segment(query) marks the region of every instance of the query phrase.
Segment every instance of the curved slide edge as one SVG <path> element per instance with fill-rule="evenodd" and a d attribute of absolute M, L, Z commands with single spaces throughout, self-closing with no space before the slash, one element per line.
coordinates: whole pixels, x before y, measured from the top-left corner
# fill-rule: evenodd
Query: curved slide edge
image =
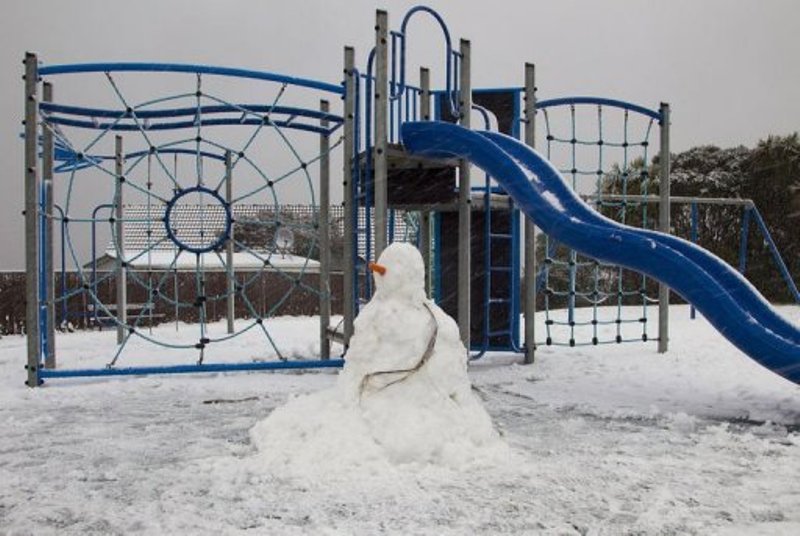
<path fill-rule="evenodd" d="M 508 193 L 527 216 L 539 227 L 557 240 L 586 255 L 644 273 L 664 283 L 694 305 L 718 331 L 743 352 L 762 365 L 789 380 L 800 384 L 800 330 L 782 319 L 748 283 L 735 283 L 734 276 L 721 270 L 713 255 L 689 243 L 668 235 L 626 227 L 596 214 L 566 186 L 557 170 L 535 152 L 526 153 L 512 149 L 510 144 L 501 141 L 508 151 L 487 137 L 454 124 L 435 122 L 412 122 L 402 125 L 402 141 L 409 152 L 435 157 L 455 157 L 467 159 L 491 175 Z"/>

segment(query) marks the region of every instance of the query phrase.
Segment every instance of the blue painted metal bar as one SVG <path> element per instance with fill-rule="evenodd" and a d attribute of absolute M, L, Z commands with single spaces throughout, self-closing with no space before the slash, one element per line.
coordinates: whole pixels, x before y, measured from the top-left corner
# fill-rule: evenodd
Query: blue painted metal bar
<path fill-rule="evenodd" d="M 97 213 L 102 209 L 112 209 L 116 206 L 113 204 L 100 204 L 95 207 L 92 212 L 91 235 L 92 283 L 93 296 L 97 296 L 97 262 L 96 239 L 96 233 Z M 94 316 L 96 325 L 98 321 L 98 307 L 94 307 Z"/>
<path fill-rule="evenodd" d="M 160 366 L 149 366 L 118 368 L 86 369 L 42 369 L 41 378 L 63 378 L 142 375 L 161 374 L 210 373 L 245 371 L 282 370 L 313 368 L 336 368 L 343 367 L 344 359 L 330 359 L 324 360 L 278 361 L 270 362 L 230 363 L 211 363 L 188 365 Z"/>
<path fill-rule="evenodd" d="M 133 114 L 140 119 L 164 118 L 185 116 L 196 117 L 198 112 L 205 115 L 220 113 L 235 113 L 240 116 L 243 110 L 253 114 L 262 113 L 272 115 L 276 114 L 310 118 L 339 123 L 343 121 L 342 117 L 335 114 L 322 112 L 314 109 L 306 109 L 297 107 L 239 103 L 228 105 L 216 105 L 198 106 L 164 109 L 146 109 L 136 108 L 131 114 L 123 109 L 106 109 L 82 107 L 49 103 L 40 103 L 40 111 L 49 114 L 55 113 L 88 117 L 101 117 L 118 119 L 123 118 L 132 118 Z"/>
<path fill-rule="evenodd" d="M 659 121 L 661 120 L 661 116 L 660 112 L 631 103 L 624 101 L 612 99 L 588 96 L 577 96 L 571 97 L 559 98 L 537 101 L 537 109 L 543 109 L 560 106 L 569 105 L 596 105 L 619 108 L 636 112 Z"/>
<path fill-rule="evenodd" d="M 401 24 L 400 31 L 396 33 L 400 42 L 400 53 L 399 82 L 396 91 L 390 91 L 390 99 L 396 99 L 403 94 L 406 88 L 406 43 L 407 29 L 409 22 L 414 15 L 421 12 L 432 16 L 439 25 L 445 38 L 445 68 L 446 74 L 445 85 L 451 112 L 454 116 L 458 115 L 459 107 L 455 95 L 458 90 L 455 86 L 459 82 L 452 59 L 455 55 L 449 30 L 443 18 L 436 11 L 429 7 L 420 5 L 412 8 L 405 14 Z"/>
<path fill-rule="evenodd" d="M 150 123 L 146 128 L 139 124 L 105 123 L 97 123 L 90 121 L 80 121 L 57 116 L 51 116 L 46 120 L 50 123 L 57 124 L 79 128 L 107 130 L 112 131 L 150 131 L 173 130 L 188 128 L 198 128 L 198 126 L 247 125 L 255 126 L 263 124 L 262 120 L 253 118 L 242 121 L 237 118 L 213 119 L 203 119 L 199 122 L 194 120 L 157 123 Z M 272 125 L 277 127 L 310 132 L 328 136 L 332 134 L 341 124 L 337 124 L 331 128 L 325 128 L 315 124 L 296 123 L 287 121 L 272 121 Z"/>
<path fill-rule="evenodd" d="M 47 290 L 47 285 L 46 256 L 50 254 L 46 247 L 47 240 L 46 209 L 46 188 L 43 180 L 39 186 L 39 216 L 40 222 L 39 231 L 39 259 L 38 263 L 39 281 L 39 340 L 41 363 L 43 364 L 48 352 L 51 342 L 48 337 L 49 330 L 47 328 L 47 301 L 53 297 L 48 295 Z"/>
<path fill-rule="evenodd" d="M 789 271 L 760 213 L 754 205 L 752 208 L 752 215 L 766 242 L 775 262 L 793 297 L 796 303 L 800 304 L 800 292 L 795 284 Z"/>
<path fill-rule="evenodd" d="M 65 321 L 68 313 L 66 296 L 67 292 L 66 271 L 66 226 L 64 209 L 54 202 L 53 208 L 59 212 L 60 216 L 60 235 L 61 239 L 60 246 L 61 260 L 60 264 L 61 268 L 61 310 L 62 312 L 60 322 Z"/>
<path fill-rule="evenodd" d="M 112 160 L 116 157 L 112 155 L 92 155 L 84 156 L 83 160 L 79 160 L 73 151 L 71 154 L 63 153 L 57 158 L 65 161 L 57 167 L 54 171 L 61 173 L 70 172 L 74 170 L 84 169 L 93 165 L 90 160 L 95 162 L 95 164 L 102 160 Z M 194 156 L 198 155 L 197 150 L 172 148 L 158 149 L 159 154 L 186 154 Z M 202 151 L 198 154 L 203 157 L 221 161 L 224 161 L 224 155 L 220 155 L 210 152 Z M 137 158 L 146 155 L 150 151 L 138 151 L 125 154 L 125 158 Z"/>
<path fill-rule="evenodd" d="M 340 95 L 344 93 L 343 88 L 339 85 L 263 71 L 224 67 L 192 64 L 147 63 L 138 62 L 117 62 L 113 63 L 96 63 L 52 65 L 39 68 L 39 75 L 44 76 L 85 73 L 126 72 L 165 72 L 199 74 L 207 74 L 239 78 L 253 79 L 286 84 L 320 90 Z"/>

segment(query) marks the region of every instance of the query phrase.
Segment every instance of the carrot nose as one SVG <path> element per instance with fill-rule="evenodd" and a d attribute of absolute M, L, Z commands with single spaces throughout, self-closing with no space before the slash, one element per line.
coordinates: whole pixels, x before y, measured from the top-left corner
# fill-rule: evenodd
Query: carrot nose
<path fill-rule="evenodd" d="M 380 264 L 372 262 L 368 263 L 368 268 L 373 272 L 377 273 L 384 276 L 387 270 L 386 267 Z"/>

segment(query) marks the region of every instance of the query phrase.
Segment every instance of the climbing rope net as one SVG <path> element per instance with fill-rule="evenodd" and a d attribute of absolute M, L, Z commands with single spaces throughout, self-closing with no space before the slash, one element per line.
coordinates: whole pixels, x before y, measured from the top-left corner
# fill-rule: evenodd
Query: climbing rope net
<path fill-rule="evenodd" d="M 649 205 L 630 196 L 647 196 L 653 188 L 653 174 L 650 168 L 651 148 L 658 129 L 659 113 L 626 103 L 604 99 L 576 98 L 537 102 L 538 126 L 545 141 L 545 154 L 571 184 L 572 188 L 604 215 L 624 224 L 646 228 L 656 228 L 657 216 Z M 542 259 L 536 285 L 543 292 L 546 345 L 582 346 L 647 340 L 651 338 L 648 328 L 648 306 L 657 303 L 657 284 L 644 275 L 582 255 L 543 235 L 537 256 Z"/>
<path fill-rule="evenodd" d="M 287 359 L 264 320 L 280 312 L 293 293 L 301 292 L 316 300 L 330 297 L 311 276 L 319 272 L 319 237 L 330 230 L 320 223 L 317 171 L 343 140 L 334 137 L 343 120 L 319 105 L 320 96 L 338 99 L 342 89 L 338 86 L 262 72 L 189 65 L 95 64 L 42 67 L 42 78 L 68 74 L 81 79 L 75 89 L 66 84 L 65 97 L 107 101 L 101 107 L 40 103 L 41 126 L 54 137 L 56 163 L 53 184 L 53 213 L 44 215 L 60 228 L 62 261 L 77 272 L 77 284 L 63 290 L 54 300 L 63 306 L 80 302 L 93 320 L 116 326 L 123 335 L 106 367 L 121 365 L 132 340 L 139 339 L 166 349 L 195 349 L 196 364 L 203 364 L 207 348 L 253 330 L 262 332 L 266 351 L 253 353 Z M 230 296 L 235 297 L 236 317 L 245 318 L 226 331 L 214 325 Z M 192 323 L 181 327 L 181 337 L 167 336 L 152 325 L 171 317 Z M 310 207 L 304 216 L 282 208 L 287 199 Z M 103 255 L 98 255 L 96 245 L 98 235 L 111 237 Z M 108 290 L 121 285 L 128 291 L 124 302 Z M 269 296 L 258 303 L 255 297 L 267 284 Z M 195 330 L 194 339 L 185 335 L 186 330 Z"/>

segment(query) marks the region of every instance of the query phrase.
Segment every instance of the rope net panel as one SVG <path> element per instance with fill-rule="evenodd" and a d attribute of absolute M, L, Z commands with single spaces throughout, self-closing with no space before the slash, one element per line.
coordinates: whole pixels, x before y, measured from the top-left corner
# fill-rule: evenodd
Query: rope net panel
<path fill-rule="evenodd" d="M 334 152 L 342 140 L 336 137 L 342 118 L 318 110 L 320 96 L 338 100 L 339 87 L 271 75 L 240 77 L 204 67 L 158 66 L 135 73 L 111 64 L 107 67 L 54 78 L 59 96 L 72 104 L 41 103 L 41 125 L 53 134 L 56 143 L 55 210 L 52 219 L 61 236 L 62 270 L 77 273 L 77 283 L 62 289 L 56 306 L 69 314 L 68 304 L 82 303 L 84 310 L 71 313 L 90 317 L 95 324 L 120 327 L 125 334 L 105 366 L 135 366 L 141 354 L 167 355 L 152 349 L 193 350 L 196 364 L 203 364 L 209 349 L 252 330 L 261 333 L 264 350 L 253 353 L 264 358 L 288 359 L 265 320 L 279 313 L 291 295 L 299 291 L 323 300 L 318 279 L 320 232 L 318 197 L 320 160 Z M 230 295 L 235 298 L 237 322 L 232 334 L 218 323 Z M 181 336 L 167 335 L 153 327 L 168 318 L 192 322 L 180 326 Z M 125 286 L 128 298 L 123 312 L 110 288 Z M 286 209 L 285 203 L 304 204 L 307 215 Z M 320 153 L 320 135 L 329 139 L 329 150 Z M 271 286 L 268 300 L 263 297 L 265 280 Z M 88 99 L 91 105 L 71 105 Z"/>
<path fill-rule="evenodd" d="M 653 148 L 657 146 L 658 121 L 655 117 L 611 104 L 579 103 L 549 104 L 544 100 L 539 110 L 538 139 L 545 140 L 544 152 L 576 191 L 602 214 L 623 224 L 652 229 L 658 225 L 657 210 L 645 203 L 632 200 L 629 196 L 651 194 L 654 187 L 649 164 Z M 650 325 L 648 306 L 657 303 L 658 284 L 641 274 L 584 256 L 543 235 L 537 240 L 537 259 L 541 259 L 537 282 L 545 324 L 545 339 L 538 344 L 580 346 L 650 340 L 658 327 Z"/>

